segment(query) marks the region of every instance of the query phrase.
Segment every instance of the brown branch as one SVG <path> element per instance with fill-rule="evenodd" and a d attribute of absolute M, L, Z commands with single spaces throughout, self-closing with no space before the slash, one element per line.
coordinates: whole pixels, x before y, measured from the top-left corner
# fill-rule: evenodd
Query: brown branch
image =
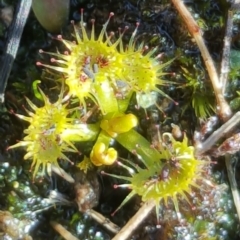
<path fill-rule="evenodd" d="M 233 198 L 237 212 L 238 218 L 240 223 L 240 198 L 238 190 L 237 183 L 235 177 L 234 171 L 232 167 L 232 160 L 230 155 L 228 153 L 225 157 L 225 162 L 227 170 L 228 177 L 230 184 L 233 197 Z"/>
<path fill-rule="evenodd" d="M 155 201 L 153 200 L 147 200 L 138 211 L 128 222 L 119 232 L 112 240 L 124 240 L 129 239 L 129 238 L 133 232 L 143 221 L 146 218 L 156 205 Z"/>
<path fill-rule="evenodd" d="M 231 119 L 230 119 L 219 128 L 210 135 L 204 142 L 200 144 L 195 147 L 195 153 L 197 156 L 200 155 L 204 154 L 206 152 L 211 149 L 212 146 L 223 137 L 224 137 L 228 134 L 239 124 L 240 120 L 240 112 L 236 112 L 238 113 L 235 113 Z"/>
<path fill-rule="evenodd" d="M 229 68 L 229 61 L 231 46 L 232 37 L 233 19 L 233 12 L 229 10 L 228 12 L 228 16 L 226 25 L 226 29 L 225 33 L 223 50 L 221 66 L 220 77 L 219 81 L 222 86 L 222 92 L 224 95 L 225 91 L 228 78 Z"/>
<path fill-rule="evenodd" d="M 92 209 L 89 209 L 87 212 L 88 215 L 90 216 L 97 222 L 111 232 L 115 234 L 119 232 L 119 227 L 113 223 L 108 219 L 101 214 Z"/>
<path fill-rule="evenodd" d="M 50 223 L 51 225 L 54 229 L 56 231 L 66 240 L 80 240 L 74 236 L 60 224 L 54 221 L 51 221 Z"/>
<path fill-rule="evenodd" d="M 31 10 L 32 0 L 19 0 L 17 6 L 15 13 L 14 19 L 11 24 L 8 34 L 8 37 L 6 43 L 5 51 L 2 57 L 0 67 L 0 102 L 4 103 L 4 94 L 7 83 L 12 67 L 14 61 L 17 53 L 22 34 L 27 19 L 30 11 Z"/>

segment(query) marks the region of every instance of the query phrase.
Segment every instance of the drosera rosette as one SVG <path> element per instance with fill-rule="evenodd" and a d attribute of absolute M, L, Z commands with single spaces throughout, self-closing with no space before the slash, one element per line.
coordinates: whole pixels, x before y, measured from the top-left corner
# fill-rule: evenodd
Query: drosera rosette
<path fill-rule="evenodd" d="M 112 43 L 111 39 L 113 35 L 113 31 L 107 36 L 107 27 L 110 20 L 114 13 L 110 13 L 107 21 L 104 25 L 98 37 L 95 36 L 94 20 L 92 20 L 92 30 L 89 37 L 83 19 L 83 11 L 81 8 L 81 19 L 79 27 L 73 24 L 75 32 L 76 43 L 63 39 L 62 36 L 58 36 L 58 39 L 63 42 L 67 49 L 64 54 L 58 53 L 53 53 L 45 52 L 52 56 L 51 60 L 52 64 L 49 65 L 38 62 L 37 64 L 54 70 L 63 74 L 66 85 L 69 87 L 69 94 L 79 99 L 82 104 L 86 107 L 86 98 L 90 98 L 99 104 L 100 108 L 104 113 L 109 111 L 104 108 L 112 104 L 115 104 L 114 97 L 114 93 L 111 82 L 121 78 L 122 64 L 122 55 L 117 50 L 117 48 L 119 41 Z M 44 51 L 40 49 L 40 53 L 44 53 Z M 111 97 L 112 101 L 108 101 Z"/>
<path fill-rule="evenodd" d="M 97 133 L 93 132 L 95 128 L 90 125 L 89 130 L 85 123 L 85 127 L 80 124 L 74 124 L 75 120 L 70 117 L 69 116 L 71 112 L 67 107 L 69 97 L 63 97 L 63 86 L 58 99 L 55 103 L 51 103 L 45 94 L 39 88 L 39 91 L 44 101 L 43 107 L 38 107 L 31 102 L 27 97 L 26 100 L 32 111 L 25 109 L 29 116 L 27 116 L 16 114 L 16 116 L 25 121 L 30 122 L 28 128 L 24 130 L 25 137 L 19 142 L 7 148 L 10 149 L 21 147 L 25 147 L 27 152 L 24 157 L 25 160 L 32 159 L 31 169 L 34 169 L 33 174 L 33 178 L 35 177 L 41 166 L 42 170 L 44 174 L 46 167 L 52 164 L 58 166 L 58 160 L 61 159 L 66 160 L 72 163 L 68 157 L 63 152 L 78 152 L 72 141 L 85 141 L 95 137 Z"/>
<path fill-rule="evenodd" d="M 66 84 L 69 88 L 69 94 L 79 99 L 81 104 L 86 108 L 86 99 L 89 98 L 98 104 L 103 114 L 119 111 L 118 106 L 118 100 L 125 97 L 129 100 L 132 93 L 136 92 L 137 95 L 142 94 L 150 94 L 153 90 L 169 98 L 158 86 L 170 84 L 169 82 L 162 79 L 162 76 L 168 74 L 162 71 L 173 61 L 171 60 L 163 64 L 159 60 L 163 54 L 157 54 L 158 48 L 149 49 L 142 43 L 137 46 L 136 41 L 136 36 L 139 24 L 137 26 L 131 37 L 127 47 L 124 48 L 123 37 L 127 29 L 127 27 L 121 32 L 116 40 L 113 40 L 114 33 L 107 34 L 107 27 L 111 18 L 114 14 L 110 13 L 108 19 L 104 25 L 98 37 L 96 37 L 94 23 L 92 19 L 92 29 L 89 35 L 83 20 L 83 10 L 81 10 L 81 20 L 78 26 L 74 25 L 76 43 L 66 40 L 64 40 L 61 35 L 57 37 L 66 46 L 67 50 L 63 54 L 45 52 L 51 56 L 51 65 L 38 62 L 37 65 L 43 66 L 52 69 L 57 72 L 61 73 Z M 45 53 L 41 49 L 40 53 Z"/>
<path fill-rule="evenodd" d="M 138 165 L 137 163 L 127 160 L 117 161 L 118 165 L 124 168 L 129 172 L 130 176 L 122 176 L 103 172 L 103 174 L 127 181 L 125 184 L 113 186 L 118 189 L 122 187 L 131 189 L 131 191 L 121 204 L 115 211 L 114 214 L 135 195 L 139 195 L 144 202 L 153 199 L 156 203 L 156 211 L 157 217 L 159 220 L 159 208 L 162 201 L 167 206 L 169 199 L 173 202 L 176 212 L 180 215 L 178 200 L 183 199 L 190 203 L 189 197 L 194 189 L 201 188 L 197 181 L 205 181 L 204 173 L 209 165 L 209 161 L 201 160 L 197 159 L 194 155 L 194 147 L 188 145 L 188 140 L 185 134 L 183 141 L 178 141 L 169 133 L 164 133 L 160 142 L 158 150 L 152 147 L 148 141 L 135 131 L 132 130 L 126 133 L 118 135 L 119 136 L 115 139 L 122 145 L 137 156 L 141 163 Z M 210 184 L 207 180 L 206 183 Z"/>
<path fill-rule="evenodd" d="M 137 96 L 137 100 L 141 99 L 141 95 L 144 94 L 150 95 L 154 92 L 157 92 L 166 97 L 172 99 L 158 87 L 160 86 L 165 86 L 173 83 L 162 78 L 165 75 L 169 75 L 169 73 L 164 72 L 163 69 L 170 65 L 170 64 L 174 59 L 171 60 L 165 63 L 160 62 L 164 54 L 162 53 L 158 53 L 158 46 L 151 49 L 143 42 L 139 44 L 136 43 L 136 36 L 140 23 L 136 22 L 136 27 L 130 38 L 129 42 L 125 48 L 123 46 L 122 39 L 120 42 L 120 51 L 123 56 L 123 71 L 122 69 L 123 81 L 129 85 L 129 90 L 135 92 Z"/>

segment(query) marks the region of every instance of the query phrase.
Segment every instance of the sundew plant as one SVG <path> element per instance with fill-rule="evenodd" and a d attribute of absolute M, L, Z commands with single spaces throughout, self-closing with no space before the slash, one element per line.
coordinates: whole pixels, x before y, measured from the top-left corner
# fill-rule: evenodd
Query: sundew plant
<path fill-rule="evenodd" d="M 137 23 L 127 42 L 125 40 L 127 27 L 116 32 L 108 31 L 109 24 L 114 17 L 114 12 L 110 13 L 99 34 L 96 34 L 95 25 L 95 20 L 91 20 L 91 29 L 89 30 L 85 24 L 83 10 L 81 9 L 81 18 L 79 23 L 71 22 L 74 41 L 67 40 L 63 35 L 58 35 L 55 40 L 61 45 L 60 50 L 50 52 L 40 49 L 39 53 L 49 57 L 50 61 L 38 61 L 36 66 L 41 66 L 45 71 L 50 72 L 52 76 L 56 76 L 58 97 L 55 101 L 45 93 L 43 86 L 38 88 L 37 93 L 43 102 L 36 104 L 27 97 L 26 115 L 15 113 L 18 118 L 28 123 L 28 127 L 24 131 L 23 139 L 7 148 L 12 151 L 20 147 L 24 149 L 24 160 L 30 161 L 33 181 L 40 172 L 43 177 L 51 165 L 61 170 L 62 164 L 68 162 L 74 164 L 85 174 L 93 170 L 108 178 L 119 182 L 113 186 L 113 191 L 120 191 L 124 188 L 131 191 L 112 214 L 116 214 L 133 196 L 137 196 L 145 203 L 153 199 L 156 207 L 157 224 L 160 224 L 160 212 L 161 206 L 172 206 L 179 217 L 182 210 L 181 203 L 191 207 L 195 204 L 199 205 L 200 201 L 192 202 L 193 197 L 197 191 L 203 191 L 204 187 L 209 188 L 215 188 L 208 174 L 211 167 L 210 161 L 201 156 L 196 156 L 194 145 L 188 134 L 181 131 L 180 138 L 168 129 L 161 132 L 158 127 L 155 132 L 158 138 L 155 144 L 144 135 L 142 119 L 136 109 L 147 111 L 149 107 L 156 105 L 158 112 L 162 99 L 166 99 L 177 106 L 173 96 L 169 97 L 165 89 L 179 83 L 168 80 L 168 69 L 175 59 L 165 61 L 163 56 L 158 47 L 151 48 L 143 41 L 136 40 L 141 23 Z M 121 146 L 125 153 L 127 149 L 129 159 L 123 157 L 120 150 L 115 146 Z M 85 143 L 92 147 L 87 153 L 83 147 Z M 84 152 L 85 157 L 79 157 Z M 151 104 L 147 103 L 151 97 Z M 135 103 L 136 108 L 132 109 Z"/>
<path fill-rule="evenodd" d="M 119 135 L 128 131 L 137 126 L 138 120 L 134 114 L 126 114 L 130 99 L 134 95 L 149 94 L 154 91 L 165 95 L 162 91 L 160 87 L 168 83 L 161 77 L 166 74 L 162 71 L 170 62 L 162 64 L 159 60 L 159 54 L 156 54 L 157 48 L 150 50 L 143 43 L 137 44 L 135 40 L 139 23 L 137 23 L 135 31 L 133 32 L 128 43 L 125 48 L 122 39 L 127 28 L 119 36 L 115 41 L 112 42 L 113 32 L 107 33 L 107 27 L 114 14 L 110 13 L 107 22 L 104 24 L 98 38 L 95 33 L 95 20 L 91 21 L 93 27 L 89 35 L 87 31 L 83 19 L 83 9 L 80 24 L 73 24 L 74 33 L 76 41 L 71 42 L 58 35 L 58 38 L 67 49 L 62 53 L 45 52 L 41 49 L 40 52 L 51 56 L 51 64 L 37 62 L 37 65 L 46 67 L 57 73 L 61 73 L 63 77 L 62 82 L 67 88 L 67 94 L 63 97 L 63 89 L 58 101 L 52 104 L 42 92 L 45 106 L 39 109 L 28 100 L 30 106 L 36 113 L 28 112 L 31 117 L 18 116 L 22 119 L 31 122 L 26 134 L 24 140 L 10 148 L 22 146 L 27 146 L 27 152 L 25 159 L 33 158 L 35 166 L 34 176 L 42 164 L 44 168 L 47 163 L 57 164 L 57 158 L 68 158 L 61 153 L 67 151 L 77 151 L 72 142 L 68 139 L 78 139 L 78 138 L 66 136 L 65 132 L 68 131 L 73 135 L 77 132 L 72 130 L 78 126 L 71 117 L 72 110 L 68 109 L 63 99 L 77 99 L 83 108 L 86 114 L 88 110 L 87 101 L 91 100 L 100 110 L 101 116 L 96 133 L 97 139 L 90 155 L 91 162 L 96 166 L 112 164 L 116 160 L 118 155 L 116 150 L 110 146 L 111 141 Z M 51 158 L 48 152 L 48 146 L 51 146 L 51 152 L 55 157 Z M 46 136 L 47 145 L 43 141 L 42 136 Z M 44 119 L 45 114 L 50 116 Z M 88 128 L 87 122 L 85 127 Z"/>

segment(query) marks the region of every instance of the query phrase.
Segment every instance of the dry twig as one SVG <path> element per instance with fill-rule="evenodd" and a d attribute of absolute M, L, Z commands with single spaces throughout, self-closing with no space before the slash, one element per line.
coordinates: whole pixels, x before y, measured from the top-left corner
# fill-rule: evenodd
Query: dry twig
<path fill-rule="evenodd" d="M 19 0 L 17 4 L 17 6 L 13 22 L 12 22 L 8 33 L 8 37 L 6 43 L 5 51 L 3 55 L 1 60 L 0 71 L 0 102 L 4 103 L 4 94 L 8 79 L 9 76 L 12 68 L 13 63 L 15 59 L 21 38 L 24 27 L 30 11 L 31 10 L 32 0 L 24 0 L 26 1 Z"/>
<path fill-rule="evenodd" d="M 232 10 L 229 10 L 228 12 L 228 16 L 226 25 L 226 29 L 225 33 L 223 50 L 222 57 L 221 67 L 220 76 L 220 80 L 219 78 L 220 83 L 222 86 L 222 92 L 224 95 L 228 78 L 229 68 L 229 61 L 231 45 L 232 34 L 233 22 L 233 14 Z"/>
<path fill-rule="evenodd" d="M 152 211 L 156 204 L 154 200 L 147 200 L 138 211 L 128 222 L 119 232 L 112 240 L 124 240 L 129 239 L 129 237 L 133 232 L 143 221 L 149 214 Z"/>
<path fill-rule="evenodd" d="M 224 137 L 229 133 L 239 124 L 240 120 L 240 112 L 237 112 L 236 114 L 219 128 L 210 135 L 203 143 L 196 146 L 195 150 L 195 154 L 197 155 L 201 155 L 210 150 L 213 145 L 223 137 Z"/>
<path fill-rule="evenodd" d="M 230 155 L 228 153 L 225 157 L 225 162 L 227 170 L 229 180 L 233 197 L 234 201 L 238 216 L 239 221 L 240 223 L 240 198 L 237 186 L 237 182 L 236 181 L 234 172 L 232 166 L 232 160 Z"/>
<path fill-rule="evenodd" d="M 111 232 L 116 234 L 117 233 L 119 232 L 119 227 L 113 223 L 108 219 L 101 214 L 92 209 L 89 209 L 87 212 L 88 215 L 90 216 L 101 225 Z"/>
<path fill-rule="evenodd" d="M 51 225 L 54 229 L 56 231 L 65 239 L 68 240 L 80 240 L 74 236 L 60 224 L 54 221 L 51 221 L 50 223 Z"/>

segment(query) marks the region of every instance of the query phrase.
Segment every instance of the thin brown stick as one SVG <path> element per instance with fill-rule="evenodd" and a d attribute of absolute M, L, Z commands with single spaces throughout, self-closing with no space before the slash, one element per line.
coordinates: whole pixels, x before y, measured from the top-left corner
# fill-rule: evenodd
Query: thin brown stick
<path fill-rule="evenodd" d="M 180 0 L 172 0 L 172 2 L 179 13 L 183 19 L 190 33 L 191 33 L 195 40 L 198 46 L 205 64 L 211 81 L 217 102 L 219 115 L 224 121 L 228 119 L 232 115 L 231 110 L 223 95 L 222 90 L 222 86 L 220 83 L 219 79 L 214 63 L 210 54 L 206 46 L 203 38 L 201 34 L 201 30 L 197 23 L 191 15 L 191 14 L 185 6 L 183 2 Z"/>
<path fill-rule="evenodd" d="M 146 218 L 156 205 L 156 204 L 154 200 L 147 200 L 149 201 L 145 202 L 135 215 L 131 218 L 128 222 L 119 232 L 112 240 L 124 240 L 129 239 L 133 232 L 143 221 Z"/>
<path fill-rule="evenodd" d="M 225 157 L 225 162 L 227 170 L 228 177 L 231 188 L 232 193 L 233 197 L 237 212 L 239 220 L 240 223 L 240 198 L 238 190 L 237 183 L 235 177 L 234 171 L 232 167 L 232 162 L 231 157 L 228 153 Z"/>
<path fill-rule="evenodd" d="M 5 51 L 2 57 L 0 67 L 0 102 L 4 103 L 4 94 L 7 83 L 12 67 L 14 61 L 17 53 L 22 34 L 25 25 L 30 11 L 31 10 L 32 0 L 19 0 L 15 11 L 15 15 L 10 27 L 8 34 L 8 37 L 6 42 Z"/>
<path fill-rule="evenodd" d="M 74 236 L 60 224 L 54 221 L 51 221 L 50 223 L 51 225 L 54 229 L 56 231 L 66 240 L 80 240 Z"/>
<path fill-rule="evenodd" d="M 219 81 L 222 86 L 222 92 L 224 95 L 225 91 L 228 78 L 229 68 L 229 61 L 231 45 L 232 36 L 233 20 L 233 13 L 230 9 L 228 12 L 228 16 L 227 20 L 225 33 L 223 50 L 221 66 L 220 77 Z"/>
<path fill-rule="evenodd" d="M 92 209 L 89 209 L 87 212 L 88 215 L 90 216 L 97 222 L 111 232 L 115 234 L 119 232 L 119 227 L 101 214 Z"/>
<path fill-rule="evenodd" d="M 210 135 L 203 143 L 196 146 L 195 149 L 195 154 L 197 155 L 201 155 L 210 150 L 213 145 L 223 137 L 224 137 L 228 134 L 239 124 L 240 120 L 240 111 L 239 111 L 230 119 L 219 128 Z"/>

